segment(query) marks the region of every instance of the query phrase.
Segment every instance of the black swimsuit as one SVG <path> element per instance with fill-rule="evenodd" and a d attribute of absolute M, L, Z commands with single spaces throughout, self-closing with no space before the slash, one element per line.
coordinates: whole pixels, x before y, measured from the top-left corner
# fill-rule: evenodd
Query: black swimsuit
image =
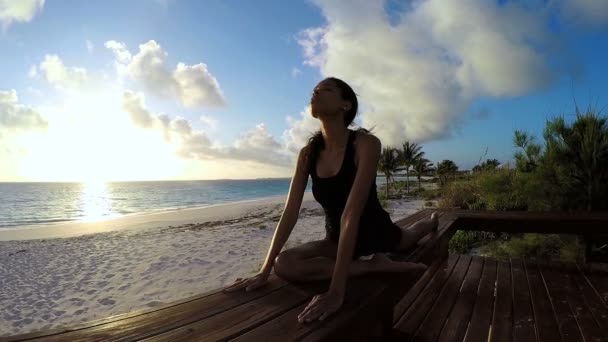
<path fill-rule="evenodd" d="M 348 142 L 341 167 L 337 174 L 331 177 L 319 177 L 316 172 L 316 160 L 312 160 L 310 173 L 312 180 L 312 190 L 315 200 L 324 208 L 326 219 L 326 226 L 327 238 L 337 243 L 339 239 L 340 229 L 340 220 L 349 194 L 353 184 L 356 172 L 353 142 L 357 132 L 349 130 Z M 360 220 L 357 240 L 354 252 L 353 259 L 378 252 L 395 252 L 398 248 L 401 237 L 401 229 L 393 223 L 388 213 L 382 207 L 377 196 L 376 183 L 374 179 L 364 208 Z"/>

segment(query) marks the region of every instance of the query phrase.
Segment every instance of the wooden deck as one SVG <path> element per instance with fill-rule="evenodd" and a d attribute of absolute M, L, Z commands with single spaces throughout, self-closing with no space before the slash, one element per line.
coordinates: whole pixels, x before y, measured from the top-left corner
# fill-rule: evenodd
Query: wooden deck
<path fill-rule="evenodd" d="M 574 215 L 478 212 L 443 210 L 438 231 L 423 238 L 413 250 L 397 257 L 406 260 L 425 263 L 431 266 L 422 274 L 376 274 L 349 279 L 345 301 L 340 311 L 325 321 L 299 325 L 296 318 L 314 295 L 327 290 L 329 281 L 306 284 L 288 283 L 272 275 L 268 285 L 256 291 L 225 294 L 217 290 L 151 309 L 118 315 L 64 328 L 37 332 L 5 338 L 0 337 L 1 341 L 305 341 L 489 341 L 530 341 L 608 341 L 608 278 L 607 274 L 580 270 L 576 265 L 538 264 L 530 260 L 514 259 L 506 261 L 467 256 L 448 256 L 447 244 L 457 229 L 506 229 L 510 231 L 540 231 L 544 233 L 563 232 L 582 235 L 591 238 L 596 231 L 608 231 L 608 216 L 582 217 Z M 397 222 L 400 226 L 406 226 L 430 215 L 431 210 L 423 210 Z"/>
<path fill-rule="evenodd" d="M 435 263 L 403 298 L 394 309 L 393 341 L 464 341 L 468 342 L 503 341 L 608 341 L 608 274 L 586 271 L 573 264 L 551 263 L 538 263 L 532 260 L 514 258 L 505 260 L 465 255 L 451 255 L 439 263 Z"/>

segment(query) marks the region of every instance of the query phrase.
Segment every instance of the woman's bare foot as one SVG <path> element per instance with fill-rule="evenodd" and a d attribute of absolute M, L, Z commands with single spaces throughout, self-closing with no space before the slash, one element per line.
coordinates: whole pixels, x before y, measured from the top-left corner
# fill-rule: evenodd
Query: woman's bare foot
<path fill-rule="evenodd" d="M 409 262 L 395 261 L 389 258 L 386 254 L 380 253 L 375 253 L 370 261 L 373 271 L 378 272 L 399 272 L 418 271 L 422 271 L 427 268 L 426 264 Z"/>
<path fill-rule="evenodd" d="M 432 231 L 436 231 L 438 230 L 439 220 L 439 216 L 437 212 L 433 212 L 430 218 L 433 224 L 433 226 Z"/>

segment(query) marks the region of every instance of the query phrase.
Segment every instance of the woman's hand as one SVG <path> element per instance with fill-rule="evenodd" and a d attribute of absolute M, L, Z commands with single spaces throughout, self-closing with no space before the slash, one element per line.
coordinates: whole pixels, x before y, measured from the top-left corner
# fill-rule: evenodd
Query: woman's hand
<path fill-rule="evenodd" d="M 265 272 L 261 272 L 256 275 L 252 277 L 243 279 L 244 278 L 237 278 L 234 284 L 222 290 L 222 292 L 226 293 L 235 291 L 240 290 L 244 288 L 246 292 L 247 291 L 251 291 L 256 289 L 262 286 L 267 283 L 267 281 L 269 274 Z"/>
<path fill-rule="evenodd" d="M 329 291 L 323 294 L 314 296 L 312 300 L 309 304 L 298 317 L 298 322 L 302 323 L 305 322 L 311 322 L 317 319 L 323 320 L 333 313 L 339 310 L 343 303 L 344 295 Z"/>

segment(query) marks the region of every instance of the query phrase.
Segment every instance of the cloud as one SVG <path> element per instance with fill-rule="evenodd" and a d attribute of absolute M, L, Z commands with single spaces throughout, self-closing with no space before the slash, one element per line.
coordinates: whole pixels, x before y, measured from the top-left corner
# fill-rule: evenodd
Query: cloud
<path fill-rule="evenodd" d="M 21 104 L 20 105 L 16 90 L 12 89 L 7 91 L 0 91 L 0 130 L 5 129 L 18 130 L 41 129 L 45 129 L 48 127 L 48 123 L 42 118 L 38 112 L 31 108 Z"/>
<path fill-rule="evenodd" d="M 85 42 L 87 50 L 90 53 L 92 53 L 94 48 L 94 44 L 89 40 L 86 40 Z"/>
<path fill-rule="evenodd" d="M 139 52 L 132 56 L 124 43 L 111 40 L 105 43 L 106 47 L 114 53 L 117 64 L 118 72 L 140 82 L 147 90 L 156 95 L 169 98 L 175 98 L 183 105 L 187 107 L 206 106 L 224 106 L 225 100 L 217 80 L 209 71 L 206 64 L 200 63 L 193 65 L 189 65 L 179 62 L 173 71 L 167 67 L 167 54 L 157 42 L 151 40 L 139 46 Z"/>
<path fill-rule="evenodd" d="M 41 11 L 44 5 L 45 0 L 0 0 L 0 24 L 5 31 L 13 22 L 27 22 L 31 21 L 37 12 Z"/>
<path fill-rule="evenodd" d="M 557 0 L 559 8 L 564 18 L 568 21 L 581 26 L 595 28 L 602 27 L 608 25 L 608 1 L 604 0 Z"/>
<path fill-rule="evenodd" d="M 211 117 L 204 115 L 203 114 L 200 118 L 200 121 L 209 129 L 213 130 L 217 129 L 218 124 L 218 120 L 215 119 Z"/>
<path fill-rule="evenodd" d="M 279 166 L 290 166 L 293 160 L 293 155 L 285 151 L 284 146 L 272 137 L 263 123 L 257 125 L 240 136 L 229 146 L 223 146 L 212 142 L 204 130 L 195 130 L 189 120 L 178 116 L 172 119 L 167 114 L 153 114 L 146 108 L 144 94 L 125 91 L 123 95 L 122 109 L 129 115 L 132 122 L 138 127 L 146 129 L 162 131 L 166 141 L 174 143 L 176 154 L 182 158 L 203 160 L 216 159 L 248 161 Z M 213 119 L 204 116 L 200 119 L 208 125 L 216 125 Z"/>
<path fill-rule="evenodd" d="M 473 99 L 480 97 L 505 97 L 516 96 L 548 86 L 557 75 L 548 66 L 546 53 L 553 48 L 553 38 L 544 29 L 545 12 L 532 11 L 515 2 L 502 4 L 483 0 L 444 1 L 439 0 L 415 1 L 399 15 L 396 23 L 390 23 L 382 0 L 366 0 L 346 1 L 313 1 L 321 10 L 327 22 L 324 26 L 305 29 L 298 34 L 297 39 L 302 48 L 305 64 L 317 68 L 323 76 L 336 76 L 348 82 L 360 96 L 362 126 L 367 127 L 375 126 L 374 132 L 388 145 L 397 145 L 405 139 L 422 142 L 452 134 L 453 124 L 465 115 Z"/>
<path fill-rule="evenodd" d="M 296 78 L 300 73 L 301 75 L 301 70 L 297 68 L 293 67 L 295 68 L 292 68 L 292 73 L 291 71 L 292 78 Z"/>
<path fill-rule="evenodd" d="M 310 106 L 307 106 L 305 110 L 300 113 L 300 118 L 298 119 L 288 116 L 286 120 L 289 127 L 283 132 L 282 137 L 285 151 L 295 156 L 298 154 L 300 149 L 306 145 L 310 136 L 320 129 L 320 124 L 318 119 L 313 118 L 310 110 Z"/>
<path fill-rule="evenodd" d="M 80 67 L 66 67 L 61 59 L 56 55 L 48 55 L 48 53 L 38 67 L 34 66 L 31 67 L 28 73 L 30 77 L 35 77 L 41 76 L 50 84 L 54 86 L 58 89 L 66 89 L 70 88 L 75 89 L 80 89 L 86 85 L 88 78 L 87 70 Z"/>

